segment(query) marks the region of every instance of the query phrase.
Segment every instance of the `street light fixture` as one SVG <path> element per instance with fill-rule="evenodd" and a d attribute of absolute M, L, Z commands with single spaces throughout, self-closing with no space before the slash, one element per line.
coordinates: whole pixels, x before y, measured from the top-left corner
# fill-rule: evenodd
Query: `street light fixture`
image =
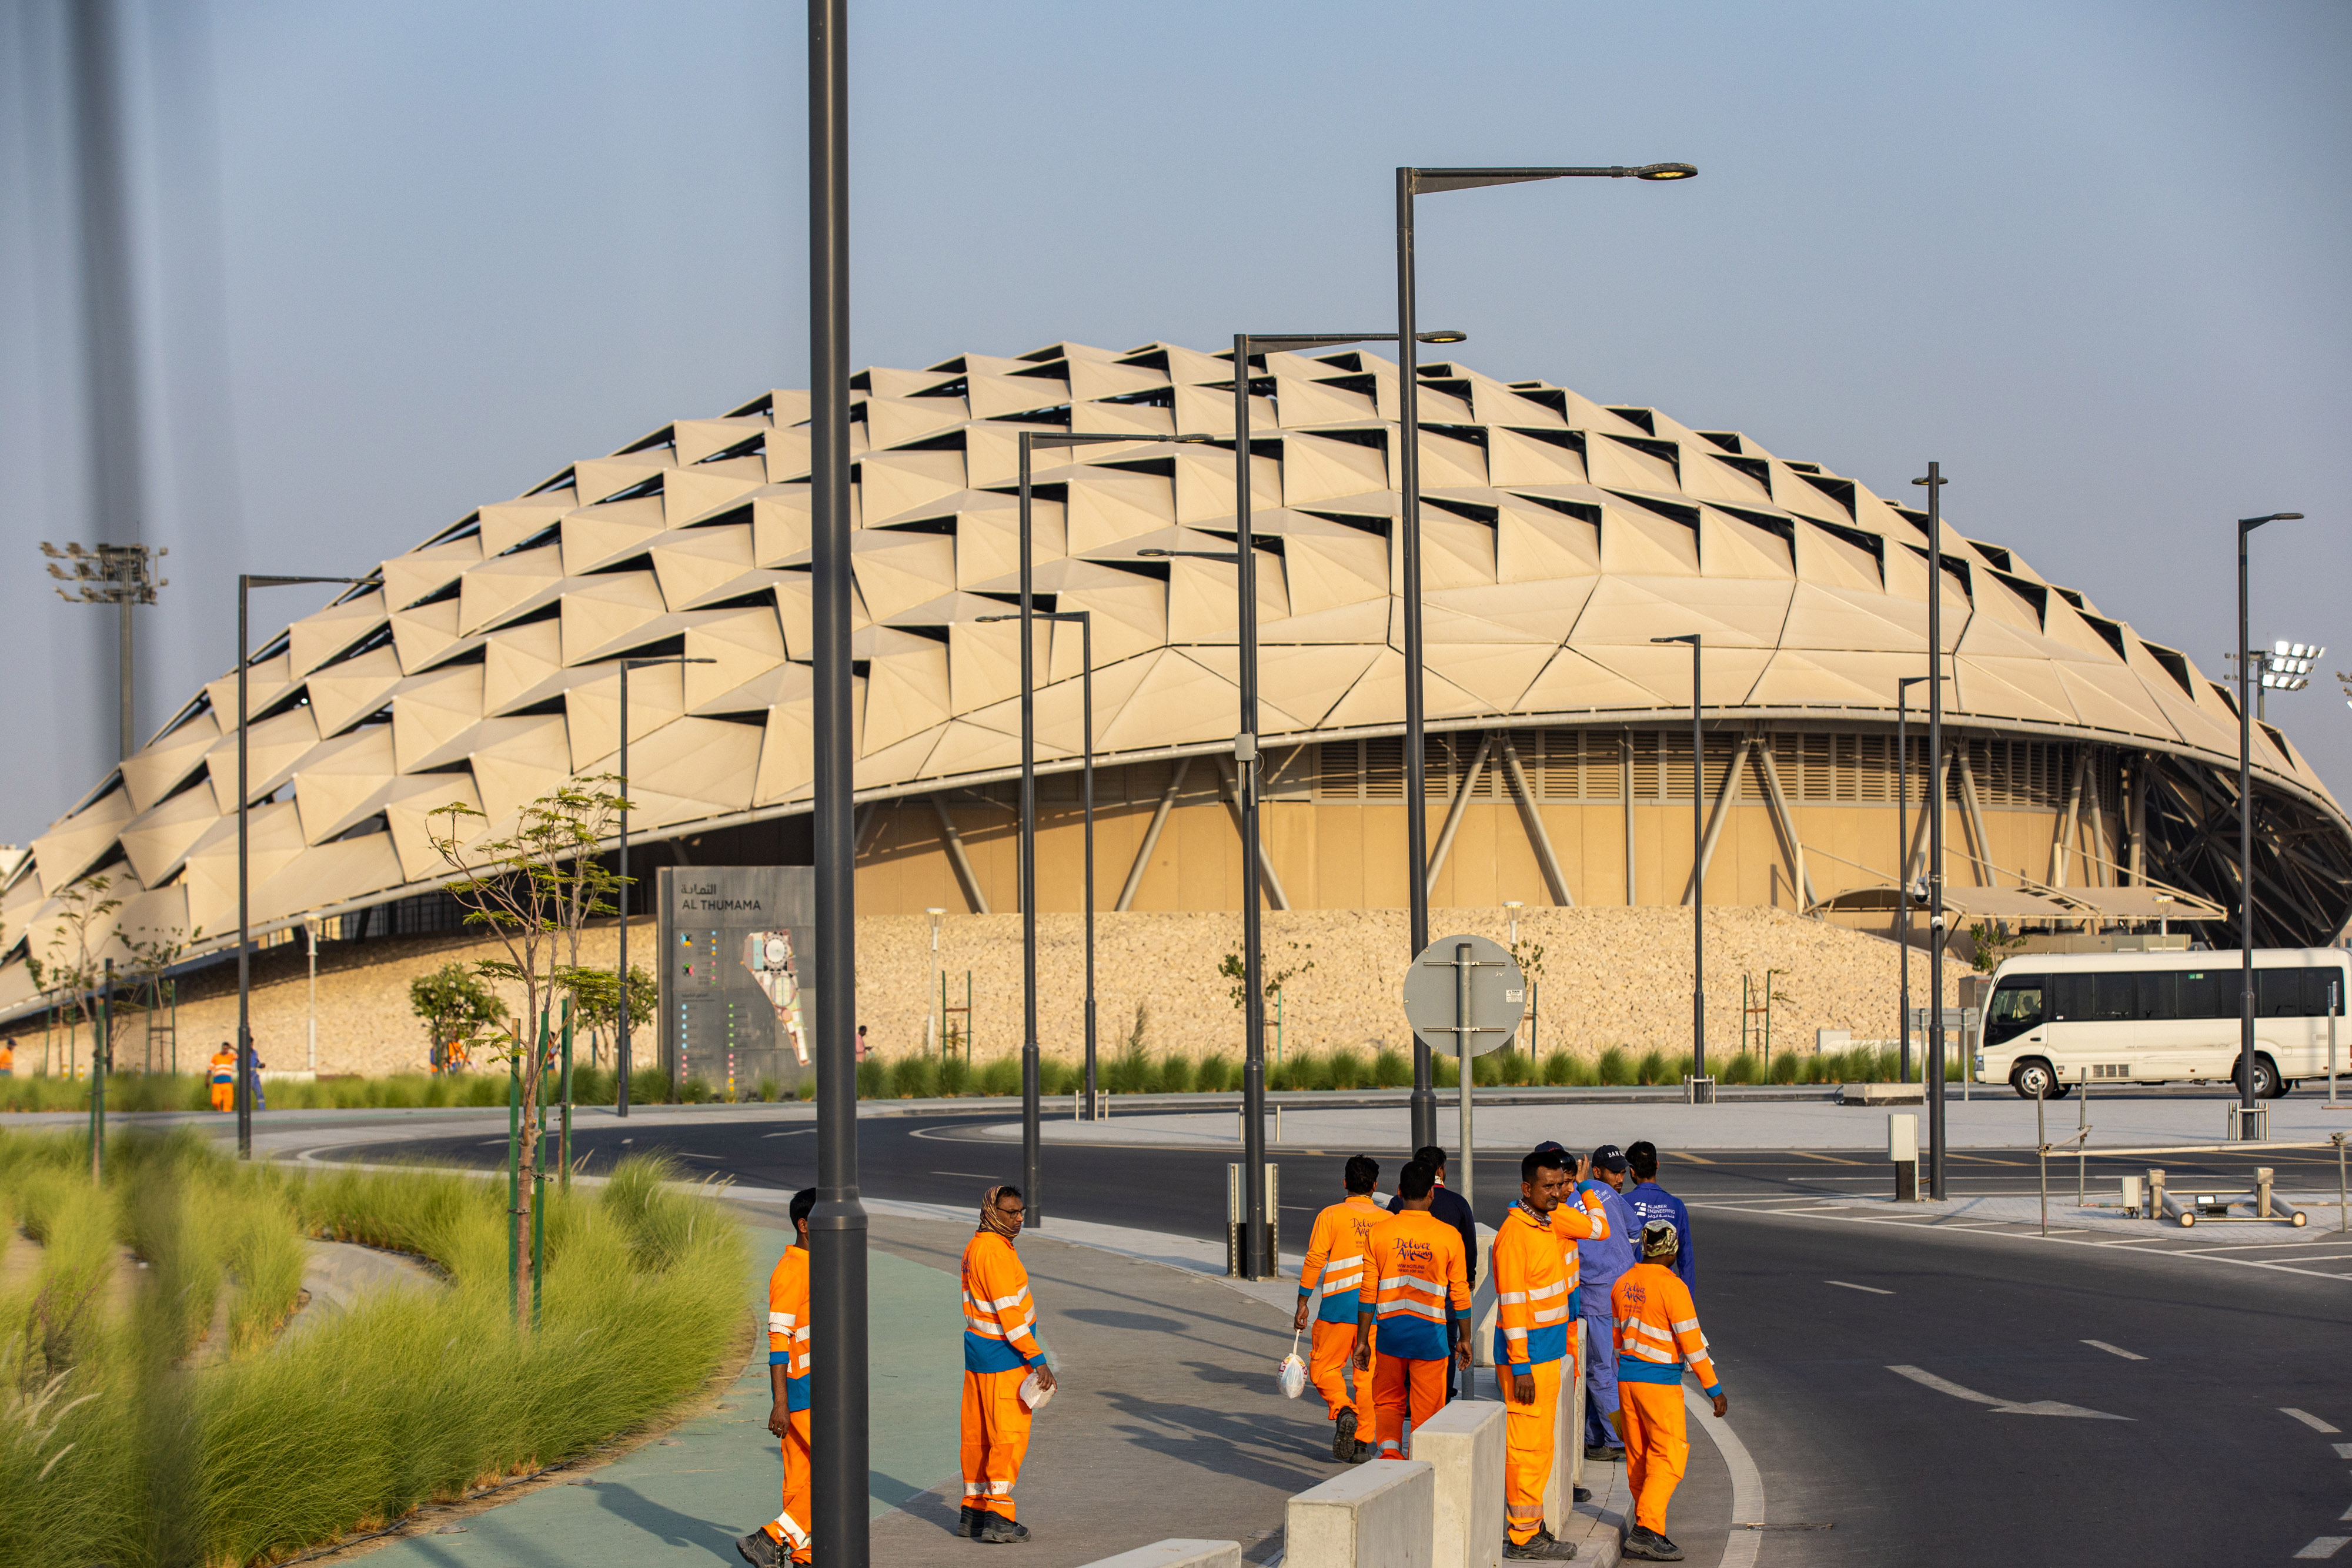
<path fill-rule="evenodd" d="M 2240 727 L 2238 799 L 2240 824 L 2239 882 L 2242 973 L 2241 1014 L 2241 1054 L 2238 1065 L 2240 1101 L 2233 1131 L 2239 1140 L 2256 1136 L 2256 1098 L 2253 1081 L 2255 1049 L 2255 993 L 2252 848 L 2251 708 L 2249 703 L 2249 658 L 2238 660 L 2237 706 Z M 2239 519 L 2236 526 L 2238 636 L 2236 646 L 2242 650 L 2248 647 L 2248 536 L 2255 529 L 2273 521 L 2300 520 L 2304 514 L 2285 512 Z"/>
<path fill-rule="evenodd" d="M 1911 880 L 1907 821 L 1907 695 L 1910 686 L 1927 682 L 1926 676 L 1898 678 L 1898 758 L 1896 793 L 1898 810 L 1898 929 L 1900 980 L 1899 1082 L 1908 1083 L 1911 1065 L 1908 941 Z"/>
<path fill-rule="evenodd" d="M 628 758 L 629 725 L 628 674 L 632 669 L 673 664 L 683 665 L 690 664 L 711 664 L 716 659 L 667 655 L 619 661 L 619 701 L 618 791 L 622 802 L 618 815 L 618 852 L 619 902 L 616 1047 L 616 1117 L 625 1118 L 629 1115 L 632 1059 L 629 1008 L 628 919 L 632 885 L 629 880 L 629 779 Z"/>
<path fill-rule="evenodd" d="M 1419 333 L 1414 246 L 1414 206 L 1416 194 L 1565 178 L 1627 178 L 1661 183 L 1693 178 L 1698 170 L 1686 163 L 1658 163 L 1637 166 L 1579 167 L 1395 168 L 1398 309 L 1400 453 L 1395 473 L 1402 497 L 1400 559 L 1405 690 L 1405 785 L 1411 952 L 1416 956 L 1429 944 L 1424 754 L 1423 645 L 1419 495 L 1417 342 L 1457 342 L 1458 335 Z M 1412 1143 L 1417 1148 L 1436 1141 L 1436 1108 L 1431 1053 L 1417 1035 L 1413 1046 L 1414 1081 L 1411 1099 Z"/>
<path fill-rule="evenodd" d="M 1693 1103 L 1712 1103 L 1712 1084 L 1707 1079 L 1705 1053 L 1704 948 L 1704 865 L 1702 861 L 1705 764 L 1701 719 L 1702 634 L 1693 633 L 1649 639 L 1654 643 L 1688 643 L 1693 656 L 1692 737 L 1694 748 L 1693 846 L 1690 899 L 1694 914 L 1694 1051 L 1692 1077 L 1687 1092 Z"/>
<path fill-rule="evenodd" d="M 249 646 L 249 596 L 251 589 L 309 584 L 357 585 L 370 580 L 361 578 L 239 574 L 237 580 L 236 746 L 237 812 L 236 852 L 238 925 L 237 970 L 238 1020 L 235 1103 L 236 1108 L 238 1158 L 251 1158 L 253 1067 L 249 1018 L 250 956 L 248 840 L 249 794 L 247 749 Z"/>
<path fill-rule="evenodd" d="M 45 540 L 39 544 L 51 578 L 75 585 L 75 591 L 55 590 L 66 601 L 118 606 L 119 760 L 128 760 L 135 749 L 133 607 L 157 603 L 157 591 L 170 583 L 153 573 L 153 561 L 169 554 L 168 547 L 150 549 L 147 545 L 100 543 L 89 549 L 74 541 L 60 547 Z"/>
<path fill-rule="evenodd" d="M 1091 612 L 1084 611 L 1037 612 L 1036 619 L 1077 623 L 1081 632 L 1082 675 L 1082 792 L 1085 955 L 1084 1040 L 1085 1046 L 1084 1105 L 1078 1120 L 1095 1120 L 1097 1105 L 1097 957 L 1094 834 L 1094 730 L 1092 692 Z M 982 624 L 1020 620 L 1019 615 L 991 615 L 975 618 Z M 939 920 L 933 915 L 933 946 L 936 953 Z M 1024 702 L 1030 689 L 1024 685 Z"/>

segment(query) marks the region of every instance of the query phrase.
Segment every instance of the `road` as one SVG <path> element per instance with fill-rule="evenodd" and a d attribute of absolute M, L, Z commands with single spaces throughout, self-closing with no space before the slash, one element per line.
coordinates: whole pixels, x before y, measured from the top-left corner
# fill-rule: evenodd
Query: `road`
<path fill-rule="evenodd" d="M 1759 1561 L 1768 1565 L 2038 1563 L 2284 1563 L 2315 1543 L 2352 1535 L 2341 1441 L 2285 1411 L 2352 1433 L 2352 1385 L 2341 1361 L 2352 1319 L 2352 1281 L 2102 1248 L 2035 1245 L 2028 1239 L 1860 1224 L 1713 1205 L 1767 1195 L 1882 1191 L 1887 1173 L 1861 1157 L 1780 1150 L 1669 1155 L 1662 1176 L 1669 1188 L 1697 1201 L 1698 1305 L 1734 1402 L 1734 1422 L 1762 1472 L 1766 1500 Z M 1055 1215 L 1206 1238 L 1221 1235 L 1226 1156 L 1218 1150 L 1055 1146 L 1045 1155 L 1047 1232 Z M 1018 1177 L 1019 1146 L 979 1135 L 996 1114 L 867 1119 L 859 1123 L 863 1189 L 875 1197 L 971 1207 L 987 1184 Z M 814 1132 L 807 1122 L 623 1126 L 600 1117 L 575 1132 L 575 1150 L 596 1170 L 625 1153 L 667 1151 L 687 1166 L 756 1186 L 795 1187 L 814 1181 Z M 1697 1563 L 1719 1561 L 1730 1520 L 1720 1465 L 1702 1444 L 1674 1529 Z M 1295 1249 L 1318 1206 L 1337 1195 L 1342 1151 L 1280 1152 L 1283 1229 Z M 503 1159 L 503 1135 L 343 1147 L 334 1157 L 428 1158 L 491 1166 Z M 1953 1164 L 1956 1193 L 2034 1191 L 2031 1156 L 1990 1154 Z M 1499 1219 L 1517 1176 L 1513 1160 L 1480 1159 L 1481 1218 Z M 2203 1168 L 2175 1161 L 2176 1185 L 2196 1176 L 2242 1186 L 2251 1159 L 2216 1155 Z M 2281 1172 L 2290 1185 L 2320 1186 L 2317 1168 Z M 2090 1414 L 2036 1413 L 2018 1406 L 2067 1407 Z"/>

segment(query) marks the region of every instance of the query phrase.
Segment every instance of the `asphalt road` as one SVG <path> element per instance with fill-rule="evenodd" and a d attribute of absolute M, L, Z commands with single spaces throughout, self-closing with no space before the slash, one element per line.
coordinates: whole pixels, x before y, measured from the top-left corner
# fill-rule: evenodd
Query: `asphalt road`
<path fill-rule="evenodd" d="M 2285 1562 L 2315 1540 L 2352 1534 L 2344 1459 L 2331 1437 L 2282 1411 L 2290 1407 L 2352 1433 L 2352 1385 L 2341 1362 L 2352 1320 L 2352 1284 L 2106 1249 L 2040 1246 L 1969 1234 L 1708 1209 L 1696 1217 L 1699 1314 L 1717 1351 L 1737 1424 L 1765 1479 L 1763 1564 L 2131 1563 Z M 1055 1147 L 1045 1153 L 1047 1233 L 1054 1215 L 1210 1238 L 1221 1235 L 1225 1155 L 1208 1149 Z M 1018 1178 L 1019 1145 L 977 1136 L 998 1115 L 861 1121 L 862 1188 L 875 1197 L 970 1206 L 989 1183 Z M 600 1121 L 577 1129 L 573 1146 L 593 1170 L 629 1152 L 667 1151 L 684 1166 L 758 1186 L 795 1187 L 814 1181 L 814 1127 L 746 1123 L 630 1127 Z M 1845 1155 L 1743 1151 L 1669 1155 L 1662 1179 L 1687 1198 L 1878 1190 L 1888 1180 L 1884 1166 Z M 1296 1249 L 1317 1207 L 1337 1196 L 1343 1151 L 1280 1152 L 1283 1229 Z M 1727 1507 L 1710 1451 L 1702 1446 L 1675 1528 L 1698 1563 L 1719 1558 Z M 430 1158 L 492 1166 L 504 1157 L 500 1135 L 345 1147 L 334 1157 Z M 2031 1158 L 1990 1154 L 1953 1164 L 1957 1193 L 2034 1191 Z M 1517 1163 L 1482 1158 L 1479 1209 L 1491 1222 L 1508 1203 Z M 2253 1160 L 2218 1155 L 2203 1168 L 2175 1163 L 2176 1177 L 2242 1176 Z M 2017 1404 L 2066 1407 L 2096 1415 L 2003 1409 Z M 2288 1170 L 2290 1185 L 2320 1185 L 2318 1173 Z"/>

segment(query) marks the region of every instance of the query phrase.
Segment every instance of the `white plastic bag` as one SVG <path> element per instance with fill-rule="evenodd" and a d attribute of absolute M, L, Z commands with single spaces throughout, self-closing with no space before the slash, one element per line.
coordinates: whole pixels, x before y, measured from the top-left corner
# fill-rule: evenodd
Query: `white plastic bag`
<path fill-rule="evenodd" d="M 1017 1392 L 1017 1396 L 1024 1407 L 1033 1415 L 1043 1408 L 1053 1398 L 1053 1391 L 1043 1387 L 1037 1373 L 1034 1368 L 1024 1378 Z"/>
<path fill-rule="evenodd" d="M 1279 1390 L 1285 1397 L 1295 1400 L 1300 1398 L 1307 1385 L 1307 1373 L 1306 1364 L 1297 1353 L 1298 1334 L 1295 1333 L 1293 1351 L 1279 1364 L 1277 1377 Z"/>

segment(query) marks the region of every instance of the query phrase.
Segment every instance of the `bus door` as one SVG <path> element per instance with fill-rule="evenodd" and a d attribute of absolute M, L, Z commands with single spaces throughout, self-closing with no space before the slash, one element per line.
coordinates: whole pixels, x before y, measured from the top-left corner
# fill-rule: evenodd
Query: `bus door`
<path fill-rule="evenodd" d="M 2051 1061 L 2062 1082 L 2127 1081 L 2149 1075 L 2143 1067 L 2140 1021 L 2145 1002 L 2140 982 L 2149 976 L 2123 971 L 2104 973 L 2061 973 L 2051 976 L 2051 1027 L 2045 1030 Z"/>

